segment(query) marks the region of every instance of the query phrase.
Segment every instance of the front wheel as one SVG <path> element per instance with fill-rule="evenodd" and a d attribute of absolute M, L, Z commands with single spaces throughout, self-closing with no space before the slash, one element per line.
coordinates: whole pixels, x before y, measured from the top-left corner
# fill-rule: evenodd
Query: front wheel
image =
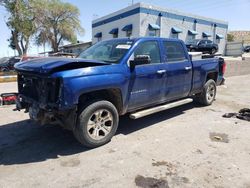
<path fill-rule="evenodd" d="M 213 47 L 210 53 L 212 55 L 216 53 L 216 49 L 214 48 Z"/>
<path fill-rule="evenodd" d="M 119 116 L 116 108 L 113 104 L 108 101 L 98 101 L 91 103 L 81 110 L 80 111 L 75 129 L 73 131 L 76 138 L 79 142 L 85 146 L 90 148 L 94 148 L 105 144 L 110 141 L 116 132 L 118 125 L 119 120 Z"/>
<path fill-rule="evenodd" d="M 207 106 L 212 104 L 215 99 L 217 89 L 216 91 L 216 84 L 214 80 L 210 79 L 210 81 L 209 79 L 203 87 L 203 90 L 201 94 L 199 94 L 198 99 L 197 97 L 199 103 L 200 103 Z"/>

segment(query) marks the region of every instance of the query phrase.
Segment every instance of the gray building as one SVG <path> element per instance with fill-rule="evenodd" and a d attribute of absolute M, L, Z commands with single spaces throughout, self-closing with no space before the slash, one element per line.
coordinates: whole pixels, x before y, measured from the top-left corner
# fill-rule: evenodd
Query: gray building
<path fill-rule="evenodd" d="M 186 13 L 180 12 L 175 10 L 158 7 L 142 3 L 138 3 L 118 11 L 92 21 L 92 42 L 95 43 L 101 40 L 105 40 L 113 38 L 134 37 L 154 36 L 158 36 L 168 38 L 178 38 L 186 42 L 196 39 L 206 38 L 218 43 L 219 47 L 219 53 L 224 54 L 225 49 L 226 39 L 228 28 L 228 23 L 224 21 L 213 19 Z"/>
<path fill-rule="evenodd" d="M 76 55 L 78 55 L 83 51 L 92 45 L 92 42 L 77 42 L 79 43 L 64 45 L 59 47 L 59 51 L 62 52 L 68 53 L 72 53 Z"/>

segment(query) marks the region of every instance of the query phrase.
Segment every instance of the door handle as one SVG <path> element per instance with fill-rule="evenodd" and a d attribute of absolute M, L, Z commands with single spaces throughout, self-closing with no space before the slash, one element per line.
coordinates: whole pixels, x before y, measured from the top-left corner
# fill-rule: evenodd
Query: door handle
<path fill-rule="evenodd" d="M 158 69 L 157 74 L 162 74 L 166 73 L 166 70 L 159 70 Z"/>
<path fill-rule="evenodd" d="M 191 66 L 187 66 L 186 68 L 185 66 L 185 70 L 191 70 L 193 68 Z"/>

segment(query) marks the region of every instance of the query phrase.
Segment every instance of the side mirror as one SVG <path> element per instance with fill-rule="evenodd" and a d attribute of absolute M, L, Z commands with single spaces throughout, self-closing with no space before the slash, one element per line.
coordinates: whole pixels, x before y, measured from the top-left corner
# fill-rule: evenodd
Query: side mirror
<path fill-rule="evenodd" d="M 135 66 L 146 64 L 150 64 L 151 60 L 149 55 L 138 55 L 133 59 L 135 60 L 130 60 L 130 68 L 133 69 L 135 68 Z"/>

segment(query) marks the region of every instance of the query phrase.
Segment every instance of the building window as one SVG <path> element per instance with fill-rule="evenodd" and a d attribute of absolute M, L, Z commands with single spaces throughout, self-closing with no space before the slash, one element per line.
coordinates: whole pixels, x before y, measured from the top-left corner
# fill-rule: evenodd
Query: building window
<path fill-rule="evenodd" d="M 113 36 L 113 38 L 118 38 L 118 33 L 114 33 Z"/>
<path fill-rule="evenodd" d="M 114 35 L 113 36 L 113 38 L 118 38 L 118 33 L 119 29 L 117 28 L 112 29 L 109 33 L 110 34 Z"/>
<path fill-rule="evenodd" d="M 98 42 L 102 40 L 102 32 L 98 32 L 100 33 L 96 33 L 94 37 L 98 39 L 97 40 Z"/>
<path fill-rule="evenodd" d="M 151 30 L 153 31 L 149 30 L 149 36 L 154 36 L 152 37 L 158 36 L 158 30 Z"/>
<path fill-rule="evenodd" d="M 216 43 L 219 44 L 222 38 L 223 40 L 224 36 L 220 34 L 216 34 Z"/>
<path fill-rule="evenodd" d="M 208 37 L 211 37 L 211 34 L 207 32 L 203 32 L 202 35 L 203 40 L 204 39 L 208 39 Z"/>
<path fill-rule="evenodd" d="M 191 41 L 195 40 L 195 35 L 188 34 L 187 36 L 187 40 L 188 42 Z"/>
<path fill-rule="evenodd" d="M 199 33 L 194 30 L 188 30 L 188 33 L 187 37 L 186 42 L 190 42 L 194 40 L 196 35 L 199 35 L 197 34 Z"/>
<path fill-rule="evenodd" d="M 156 24 L 149 24 L 148 28 L 149 30 L 149 36 L 159 36 L 160 30 L 160 26 Z"/>
<path fill-rule="evenodd" d="M 178 39 L 178 33 L 172 33 L 171 35 L 171 39 L 172 38 Z"/>
<path fill-rule="evenodd" d="M 131 37 L 132 35 L 132 30 L 128 30 L 130 31 L 126 31 L 126 37 Z"/>
<path fill-rule="evenodd" d="M 174 38 L 178 39 L 179 35 L 179 33 L 182 33 L 182 30 L 176 27 L 172 27 L 171 32 L 171 38 Z"/>
<path fill-rule="evenodd" d="M 126 37 L 131 37 L 132 36 L 132 32 L 133 26 L 134 25 L 130 24 L 125 26 L 122 28 L 123 29 L 121 30 L 126 32 Z"/>

